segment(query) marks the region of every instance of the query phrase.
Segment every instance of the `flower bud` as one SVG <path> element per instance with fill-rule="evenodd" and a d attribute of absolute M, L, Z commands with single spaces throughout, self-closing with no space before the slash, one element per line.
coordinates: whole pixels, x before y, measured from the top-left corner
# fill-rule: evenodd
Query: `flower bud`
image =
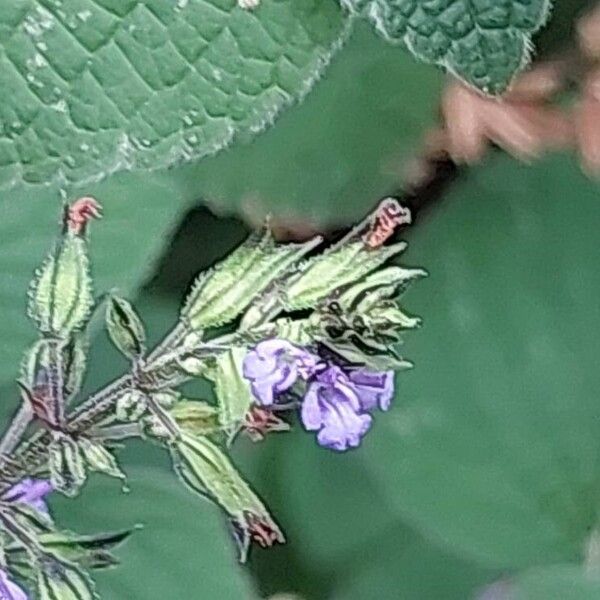
<path fill-rule="evenodd" d="M 130 421 L 134 422 L 140 419 L 147 409 L 147 399 L 145 394 L 133 388 L 131 391 L 127 392 L 118 398 L 116 402 L 116 418 L 121 421 Z"/>
<path fill-rule="evenodd" d="M 73 332 L 82 328 L 87 320 L 94 302 L 87 250 L 87 240 L 70 229 L 67 229 L 59 242 L 55 251 L 50 254 L 35 275 L 31 285 L 28 311 L 30 316 L 36 323 L 40 331 L 44 334 L 63 339 L 69 337 Z"/>
<path fill-rule="evenodd" d="M 145 345 L 146 337 L 143 323 L 131 304 L 126 300 L 117 296 L 111 296 L 108 305 L 106 313 L 106 323 L 109 336 L 116 347 L 126 356 L 132 359 L 141 357 L 145 350 Z"/>

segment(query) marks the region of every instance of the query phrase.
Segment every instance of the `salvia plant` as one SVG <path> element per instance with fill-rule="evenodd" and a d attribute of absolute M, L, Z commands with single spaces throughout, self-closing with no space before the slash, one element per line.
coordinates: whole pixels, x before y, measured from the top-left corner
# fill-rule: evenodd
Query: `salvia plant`
<path fill-rule="evenodd" d="M 388 410 L 394 390 L 394 373 L 409 366 L 396 350 L 402 331 L 416 327 L 420 321 L 400 310 L 398 296 L 425 271 L 388 264 L 406 247 L 403 242 L 389 243 L 395 228 L 410 223 L 410 212 L 393 199 L 385 199 L 372 215 L 328 248 L 320 236 L 301 244 L 277 244 L 267 228 L 253 235 L 217 265 L 198 276 L 180 312 L 180 319 L 153 350 L 147 348 L 145 326 L 131 302 L 115 293 L 95 297 L 88 256 L 90 222 L 101 215 L 101 206 L 92 198 L 82 198 L 65 209 L 62 231 L 57 243 L 36 272 L 29 293 L 28 313 L 37 329 L 38 339 L 25 354 L 18 384 L 23 402 L 0 443 L 0 599 L 80 600 L 97 597 L 89 572 L 118 563 L 111 551 L 131 534 L 131 530 L 84 535 L 62 529 L 52 518 L 45 500 L 50 493 L 77 496 L 90 473 L 97 472 L 122 480 L 126 477 L 115 455 L 115 444 L 137 437 L 162 446 L 170 455 L 177 478 L 191 491 L 217 504 L 227 516 L 243 562 L 252 543 L 265 547 L 284 542 L 284 534 L 267 507 L 231 462 L 228 450 L 240 432 L 260 441 L 268 433 L 290 429 L 284 415 L 297 410 L 301 425 L 325 449 L 341 452 L 358 447 L 372 426 L 373 412 Z M 108 336 L 130 363 L 128 371 L 88 398 L 78 398 L 86 370 L 88 323 L 97 307 L 103 306 Z M 216 402 L 186 396 L 180 386 L 196 377 L 213 383 Z"/>

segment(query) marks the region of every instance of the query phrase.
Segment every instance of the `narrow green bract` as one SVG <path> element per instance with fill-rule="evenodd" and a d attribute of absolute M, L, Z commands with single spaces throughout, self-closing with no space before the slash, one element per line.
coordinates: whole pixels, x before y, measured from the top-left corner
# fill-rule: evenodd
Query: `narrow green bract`
<path fill-rule="evenodd" d="M 79 491 L 86 479 L 85 463 L 79 447 L 75 440 L 70 436 L 63 434 L 57 434 L 48 447 L 49 459 L 50 478 L 53 488 L 67 496 L 75 496 Z"/>
<path fill-rule="evenodd" d="M 87 242 L 83 237 L 67 232 L 61 240 L 55 252 L 50 255 L 35 276 L 30 292 L 29 313 L 42 333 L 61 338 L 65 338 L 82 327 L 89 316 L 93 301 L 92 289 L 87 252 Z"/>
<path fill-rule="evenodd" d="M 406 243 L 398 243 L 394 245 L 373 249 L 367 248 L 361 239 L 344 245 L 339 248 L 308 260 L 301 268 L 301 274 L 293 279 L 286 288 L 283 302 L 286 310 L 295 310 L 309 308 L 316 306 L 318 302 L 327 297 L 335 290 L 343 286 L 353 283 L 375 269 L 395 255 L 403 251 L 406 247 Z"/>
<path fill-rule="evenodd" d="M 40 571 L 38 577 L 38 591 L 40 600 L 93 600 L 99 597 L 94 592 L 92 582 L 84 573 L 74 566 L 70 564 L 56 561 L 45 570 Z"/>
<path fill-rule="evenodd" d="M 243 361 L 247 353 L 247 349 L 243 347 L 234 347 L 229 351 L 217 357 L 214 375 L 215 392 L 219 406 L 219 418 L 222 428 L 231 434 L 235 433 L 254 400 L 248 380 L 243 377 L 242 370 Z"/>
<path fill-rule="evenodd" d="M 268 232 L 261 237 L 253 236 L 223 261 L 210 270 L 200 275 L 191 292 L 182 313 L 182 318 L 190 329 L 201 331 L 209 327 L 222 325 L 231 321 L 243 312 L 255 298 L 259 295 L 278 277 L 320 242 L 319 238 L 303 244 L 276 245 Z"/>

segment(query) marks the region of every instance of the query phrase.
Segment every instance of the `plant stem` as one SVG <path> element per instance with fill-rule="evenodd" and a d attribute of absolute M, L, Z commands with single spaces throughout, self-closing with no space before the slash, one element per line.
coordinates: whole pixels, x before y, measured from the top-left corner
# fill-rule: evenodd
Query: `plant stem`
<path fill-rule="evenodd" d="M 80 434 L 92 427 L 110 424 L 114 417 L 114 405 L 117 399 L 135 384 L 134 374 L 128 373 L 118 378 L 77 406 L 69 416 L 67 427 L 72 434 Z M 43 465 L 47 457 L 47 446 L 52 436 L 46 429 L 39 429 L 11 455 L 7 453 L 0 455 L 0 495 L 27 475 L 31 475 Z M 151 372 L 177 360 L 183 354 L 194 352 L 201 354 L 207 350 L 211 356 L 218 349 L 225 349 L 235 340 L 235 335 L 227 334 L 201 344 L 198 348 L 167 352 L 172 345 L 180 341 L 185 333 L 185 329 L 178 324 L 149 355 L 150 360 L 146 365 L 146 371 Z M 19 441 L 21 434 L 14 436 L 11 432 L 11 440 L 6 446 L 13 445 L 12 452 Z M 182 382 L 189 380 L 190 376 L 182 374 Z M 165 364 L 164 355 L 169 356 L 169 361 Z M 12 423 L 7 434 L 14 428 Z M 15 427 L 14 434 L 19 433 Z"/>

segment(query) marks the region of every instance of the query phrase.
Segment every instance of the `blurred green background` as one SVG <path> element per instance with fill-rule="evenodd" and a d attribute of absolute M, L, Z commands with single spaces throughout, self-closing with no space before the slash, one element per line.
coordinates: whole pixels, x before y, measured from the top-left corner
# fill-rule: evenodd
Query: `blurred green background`
<path fill-rule="evenodd" d="M 424 319 L 424 328 L 407 336 L 405 352 L 416 368 L 398 376 L 394 406 L 389 414 L 381 415 L 360 450 L 338 455 L 321 448 L 298 425 L 290 435 L 275 435 L 259 445 L 243 439 L 235 446 L 235 459 L 285 529 L 289 544 L 266 551 L 254 550 L 248 566 L 240 567 L 219 510 L 187 494 L 170 471 L 167 457 L 158 449 L 134 443 L 120 454 L 130 477 L 128 494 L 113 481 L 96 476 L 76 501 L 52 500 L 60 521 L 81 532 L 145 524 L 120 553 L 124 566 L 98 576 L 100 593 L 107 599 L 246 599 L 288 594 L 308 600 L 447 600 L 476 598 L 489 583 L 506 580 L 519 599 L 600 599 L 594 564 L 586 564 L 586 541 L 597 526 L 600 495 L 600 274 L 597 241 L 600 228 L 600 185 L 585 178 L 571 156 L 553 156 L 527 166 L 495 153 L 480 167 L 462 172 L 441 200 L 424 212 L 405 236 L 410 245 L 402 263 L 426 268 L 431 276 L 406 293 L 405 308 Z M 384 195 L 401 189 L 404 170 L 426 130 L 435 122 L 442 75 L 379 41 L 366 27 L 359 29 L 305 103 L 283 115 L 275 127 L 253 141 L 196 164 L 167 171 L 119 174 L 92 186 L 62 190 L 69 198 L 92 193 L 104 203 L 106 217 L 93 228 L 94 271 L 99 292 L 116 287 L 137 302 L 154 340 L 173 324 L 181 300 L 195 272 L 213 263 L 244 238 L 249 228 L 234 214 L 255 218 L 269 211 L 284 220 L 329 228 L 360 218 Z M 35 333 L 22 312 L 29 278 L 55 235 L 62 198 L 60 189 L 24 186 L 2 195 L 0 233 L 0 395 L 4 420 L 16 406 L 15 377 L 21 353 Z M 90 392 L 127 368 L 100 331 L 93 344 L 87 388 Z M 557 7 L 565 15 L 583 3 L 561 3 Z M 563 34 L 547 35 L 549 46 Z M 207 203 L 220 214 L 219 218 L 204 208 Z M 569 19 L 557 20 L 560 31 Z"/>

